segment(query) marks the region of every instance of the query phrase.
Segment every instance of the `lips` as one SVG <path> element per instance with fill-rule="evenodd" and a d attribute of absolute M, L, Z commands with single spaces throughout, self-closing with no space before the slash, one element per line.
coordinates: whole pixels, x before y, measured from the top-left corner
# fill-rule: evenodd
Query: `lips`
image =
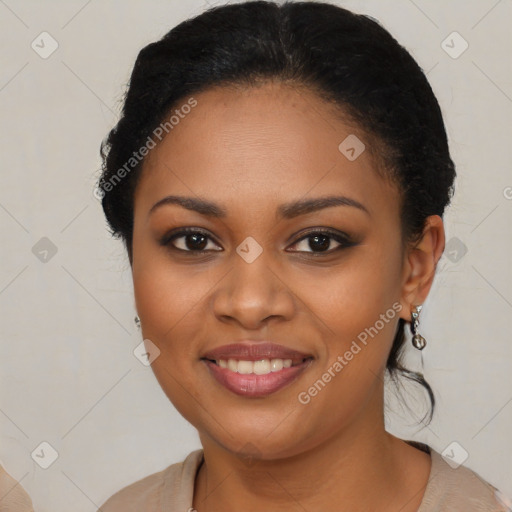
<path fill-rule="evenodd" d="M 303 353 L 281 345 L 269 342 L 252 342 L 248 341 L 218 347 L 204 354 L 202 358 L 216 361 L 221 360 L 227 360 L 231 359 L 240 360 L 255 361 L 263 359 L 291 359 L 294 364 L 301 362 L 305 359 L 312 357 L 311 354 Z"/>
<path fill-rule="evenodd" d="M 201 359 L 207 367 L 216 381 L 235 394 L 247 397 L 263 397 L 276 392 L 294 381 L 311 363 L 313 359 L 312 355 L 270 342 L 255 342 L 247 341 L 218 347 L 205 353 Z"/>

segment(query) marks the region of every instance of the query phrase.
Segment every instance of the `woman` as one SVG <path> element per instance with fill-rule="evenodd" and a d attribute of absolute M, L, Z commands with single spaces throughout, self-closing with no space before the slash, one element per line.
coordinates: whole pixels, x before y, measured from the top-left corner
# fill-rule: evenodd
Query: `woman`
<path fill-rule="evenodd" d="M 433 392 L 422 376 L 402 367 L 406 323 L 411 325 L 413 346 L 422 351 L 426 342 L 419 332 L 419 314 L 429 292 L 445 243 L 442 215 L 452 196 L 455 174 L 439 106 L 423 72 L 409 54 L 376 21 L 324 2 L 245 3 L 214 8 L 181 24 L 140 52 L 134 67 L 121 118 L 103 146 L 104 169 L 99 184 L 103 207 L 113 234 L 124 240 L 132 270 L 136 306 L 147 357 L 161 386 L 173 404 L 198 431 L 202 446 L 183 461 L 120 490 L 101 507 L 104 512 L 133 510 L 160 511 L 294 510 L 407 512 L 508 510 L 504 500 L 495 488 L 455 460 L 449 464 L 431 447 L 393 437 L 384 429 L 383 396 L 385 374 L 406 376 L 424 385 L 434 407 Z"/>

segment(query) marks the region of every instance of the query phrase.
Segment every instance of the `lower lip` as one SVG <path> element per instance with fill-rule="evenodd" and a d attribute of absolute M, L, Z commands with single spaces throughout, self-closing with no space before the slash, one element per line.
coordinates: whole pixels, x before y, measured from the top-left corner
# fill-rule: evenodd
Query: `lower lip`
<path fill-rule="evenodd" d="M 263 397 L 271 394 L 281 389 L 296 379 L 311 363 L 313 359 L 307 359 L 303 363 L 263 375 L 249 374 L 241 374 L 219 366 L 210 360 L 203 360 L 216 380 L 229 390 L 238 395 L 249 397 Z"/>

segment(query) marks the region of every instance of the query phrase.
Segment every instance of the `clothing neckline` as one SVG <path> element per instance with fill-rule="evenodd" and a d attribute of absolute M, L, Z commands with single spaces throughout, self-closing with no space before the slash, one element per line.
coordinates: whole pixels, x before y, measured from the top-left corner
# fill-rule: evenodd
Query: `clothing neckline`
<path fill-rule="evenodd" d="M 182 474 L 193 475 L 192 478 L 182 479 L 181 483 L 182 487 L 182 495 L 184 499 L 184 503 L 180 504 L 183 510 L 187 510 L 192 507 L 195 485 L 198 472 L 204 461 L 204 452 L 202 448 L 190 453 L 183 462 Z M 424 452 L 430 455 L 431 461 L 431 465 L 428 479 L 423 491 L 423 496 L 417 512 L 424 512 L 425 505 L 431 497 L 433 490 L 431 483 L 439 472 L 440 468 L 441 456 L 427 444 L 411 440 L 404 440 L 407 444 Z M 162 505 L 169 502 L 168 498 L 176 491 L 168 486 L 164 491 L 162 497 L 163 500 Z M 163 506 L 161 510 L 166 510 Z"/>

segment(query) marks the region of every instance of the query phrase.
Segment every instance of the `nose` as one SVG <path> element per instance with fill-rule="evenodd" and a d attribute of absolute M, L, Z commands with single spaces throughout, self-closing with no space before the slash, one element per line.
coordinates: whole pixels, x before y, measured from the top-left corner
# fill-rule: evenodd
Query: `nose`
<path fill-rule="evenodd" d="M 249 263 L 237 254 L 233 255 L 233 262 L 231 270 L 219 283 L 218 287 L 213 296 L 213 308 L 215 316 L 222 322 L 236 322 L 245 329 L 255 330 L 267 326 L 271 318 L 277 321 L 291 320 L 295 309 L 296 302 L 292 291 L 275 265 L 271 267 L 270 262 L 266 257 L 264 251 L 257 259 Z"/>

